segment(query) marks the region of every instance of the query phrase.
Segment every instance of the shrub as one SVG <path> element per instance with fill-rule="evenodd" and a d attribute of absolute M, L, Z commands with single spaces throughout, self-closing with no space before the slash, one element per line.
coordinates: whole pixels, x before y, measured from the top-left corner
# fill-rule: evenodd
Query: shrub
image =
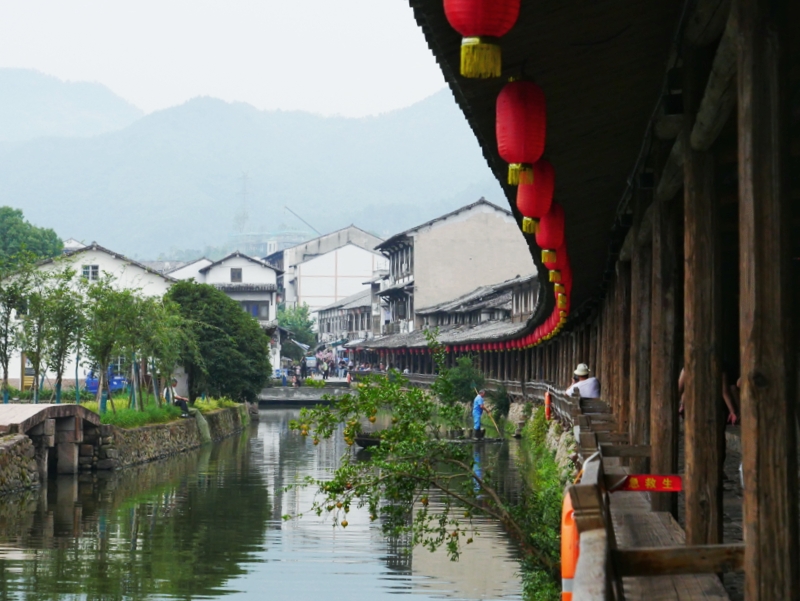
<path fill-rule="evenodd" d="M 317 389 L 325 388 L 326 382 L 323 380 L 318 380 L 310 378 L 307 378 L 304 383 L 304 385 Z"/>
<path fill-rule="evenodd" d="M 147 405 L 144 411 L 128 408 L 118 408 L 115 412 L 109 407 L 105 414 L 101 414 L 101 423 L 105 424 L 114 425 L 123 428 L 135 428 L 151 424 L 166 423 L 180 418 L 181 410 L 177 406 L 166 405 L 159 407 L 155 405 Z M 87 409 L 99 413 L 98 403 L 94 400 L 81 404 Z M 122 399 L 116 399 L 118 404 Z"/>
<path fill-rule="evenodd" d="M 497 420 L 507 417 L 510 409 L 511 399 L 506 388 L 502 385 L 499 390 L 490 393 L 490 400 L 493 407 L 493 417 Z"/>
<path fill-rule="evenodd" d="M 225 408 L 237 407 L 239 404 L 232 400 L 227 398 L 213 399 L 215 398 L 209 398 L 205 400 L 198 399 L 194 402 L 194 407 L 204 414 L 210 413 L 217 410 Z"/>

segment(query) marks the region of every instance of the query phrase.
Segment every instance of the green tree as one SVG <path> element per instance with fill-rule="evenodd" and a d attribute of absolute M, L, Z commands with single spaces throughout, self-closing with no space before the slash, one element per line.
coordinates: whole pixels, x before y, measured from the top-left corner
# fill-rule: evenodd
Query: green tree
<path fill-rule="evenodd" d="M 306 303 L 301 306 L 287 308 L 283 305 L 279 306 L 278 311 L 278 322 L 281 327 L 291 331 L 291 338 L 312 348 L 317 343 L 317 338 L 313 329 L 315 322 L 310 316 L 310 308 Z M 296 361 L 300 361 L 305 353 L 302 348 L 290 343 L 288 343 L 282 346 L 282 353 Z"/>
<path fill-rule="evenodd" d="M 152 376 L 154 380 L 154 393 L 158 402 L 161 402 L 160 391 L 163 386 L 157 381 L 159 374 L 164 380 L 164 387 L 172 377 L 183 357 L 188 357 L 193 365 L 197 365 L 201 372 L 205 371 L 204 361 L 200 355 L 192 323 L 184 318 L 177 303 L 165 298 L 147 298 L 142 304 L 142 322 L 140 351 L 145 356 L 150 358 L 154 367 Z"/>
<path fill-rule="evenodd" d="M 33 225 L 25 220 L 21 210 L 5 206 L 0 208 L 0 260 L 7 261 L 18 256 L 25 251 L 32 253 L 36 258 L 51 258 L 59 255 L 63 249 L 63 243 L 52 229 L 42 228 Z"/>
<path fill-rule="evenodd" d="M 79 351 L 81 333 L 86 324 L 85 303 L 83 295 L 75 285 L 75 271 L 70 268 L 51 275 L 45 291 L 44 307 L 46 316 L 45 331 L 46 348 L 44 357 L 47 368 L 56 373 L 55 390 L 57 404 L 61 402 L 63 375 L 71 355 Z"/>
<path fill-rule="evenodd" d="M 83 337 L 83 345 L 89 357 L 98 369 L 98 401 L 102 400 L 102 394 L 107 384 L 107 371 L 113 357 L 131 346 L 131 339 L 140 325 L 138 318 L 140 314 L 138 304 L 138 294 L 134 291 L 126 289 L 115 289 L 111 276 L 107 276 L 89 284 L 86 290 L 87 305 L 85 333 Z"/>
<path fill-rule="evenodd" d="M 191 281 L 182 281 L 174 284 L 166 297 L 177 304 L 184 319 L 190 324 L 196 344 L 196 352 L 184 352 L 181 359 L 189 378 L 190 397 L 193 399 L 205 392 L 215 396 L 225 396 L 241 401 L 254 401 L 268 381 L 272 371 L 269 358 L 269 338 L 255 319 L 244 311 L 239 304 L 212 286 Z"/>
<path fill-rule="evenodd" d="M 30 286 L 24 298 L 23 307 L 19 314 L 21 318 L 19 333 L 21 349 L 31 363 L 33 371 L 33 402 L 38 403 L 40 391 L 40 376 L 46 362 L 48 323 L 49 319 L 47 297 L 48 275 L 38 271 L 32 271 Z"/>
<path fill-rule="evenodd" d="M 4 402 L 8 402 L 9 390 L 9 366 L 11 358 L 20 348 L 20 324 L 17 316 L 24 306 L 24 300 L 29 288 L 33 265 L 27 252 L 8 259 L 0 259 L 0 365 L 3 371 L 2 389 Z"/>

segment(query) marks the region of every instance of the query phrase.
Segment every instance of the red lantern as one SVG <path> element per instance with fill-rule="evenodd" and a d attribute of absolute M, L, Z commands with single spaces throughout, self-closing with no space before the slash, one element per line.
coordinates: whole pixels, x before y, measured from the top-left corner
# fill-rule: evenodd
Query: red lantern
<path fill-rule="evenodd" d="M 502 69 L 501 49 L 496 40 L 486 39 L 503 37 L 513 26 L 519 16 L 520 0 L 444 0 L 444 9 L 447 20 L 454 29 L 462 35 L 460 70 L 461 75 L 468 78 L 483 78 L 500 77 Z"/>
<path fill-rule="evenodd" d="M 536 236 L 537 245 L 544 250 L 554 250 L 562 246 L 564 242 L 565 216 L 563 208 L 560 204 L 553 202 L 548 213 L 541 218 Z"/>
<path fill-rule="evenodd" d="M 546 109 L 544 93 L 539 86 L 529 81 L 512 81 L 503 88 L 496 101 L 496 135 L 499 154 L 509 164 L 508 183 L 514 185 L 525 183 L 532 184 L 536 181 L 536 175 L 533 170 L 533 166 L 542 156 L 545 145 L 546 119 Z"/>
<path fill-rule="evenodd" d="M 547 160 L 541 160 L 533 165 L 532 171 L 533 183 L 527 183 L 521 182 L 518 187 L 516 203 L 519 210 L 523 215 L 522 229 L 524 233 L 537 234 L 540 219 L 548 213 L 552 205 L 554 190 L 554 171 L 552 165 Z"/>

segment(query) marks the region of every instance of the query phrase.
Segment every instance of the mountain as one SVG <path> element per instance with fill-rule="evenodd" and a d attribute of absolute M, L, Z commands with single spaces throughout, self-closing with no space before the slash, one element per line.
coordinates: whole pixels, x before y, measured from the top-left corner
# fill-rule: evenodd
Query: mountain
<path fill-rule="evenodd" d="M 22 69 L 0 69 L 0 141 L 21 141 L 50 136 L 69 137 L 86 137 L 123 129 L 141 117 L 144 113 L 100 84 L 81 82 L 65 82 L 53 77 L 35 71 Z"/>
<path fill-rule="evenodd" d="M 246 177 L 246 232 L 275 230 L 283 223 L 301 225 L 282 208 L 288 206 L 323 233 L 354 223 L 385 237 L 484 196 L 503 205 L 502 193 L 488 168 L 470 128 L 447 89 L 410 107 L 370 118 L 323 117 L 301 112 L 260 111 L 247 104 L 200 98 L 141 118 L 122 130 L 88 138 L 45 138 L 15 143 L 0 143 L 0 203 L 23 209 L 27 218 L 35 224 L 54 228 L 61 236 L 96 241 L 114 249 L 142 257 L 154 257 L 171 248 L 198 248 L 226 243 L 243 204 L 243 173 Z"/>

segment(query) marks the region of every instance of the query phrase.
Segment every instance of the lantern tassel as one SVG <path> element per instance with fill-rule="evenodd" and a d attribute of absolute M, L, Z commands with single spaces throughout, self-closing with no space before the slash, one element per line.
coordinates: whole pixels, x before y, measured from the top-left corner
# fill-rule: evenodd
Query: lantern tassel
<path fill-rule="evenodd" d="M 502 67 L 501 48 L 498 44 L 489 42 L 487 38 L 469 37 L 462 40 L 460 69 L 461 75 L 467 78 L 483 79 L 500 77 Z"/>
<path fill-rule="evenodd" d="M 536 235 L 538 228 L 539 220 L 527 217 L 523 217 L 522 224 L 522 229 L 523 233 Z"/>
<path fill-rule="evenodd" d="M 524 163 L 510 163 L 508 171 L 508 185 L 533 185 L 534 181 L 534 174 L 532 165 Z"/>

